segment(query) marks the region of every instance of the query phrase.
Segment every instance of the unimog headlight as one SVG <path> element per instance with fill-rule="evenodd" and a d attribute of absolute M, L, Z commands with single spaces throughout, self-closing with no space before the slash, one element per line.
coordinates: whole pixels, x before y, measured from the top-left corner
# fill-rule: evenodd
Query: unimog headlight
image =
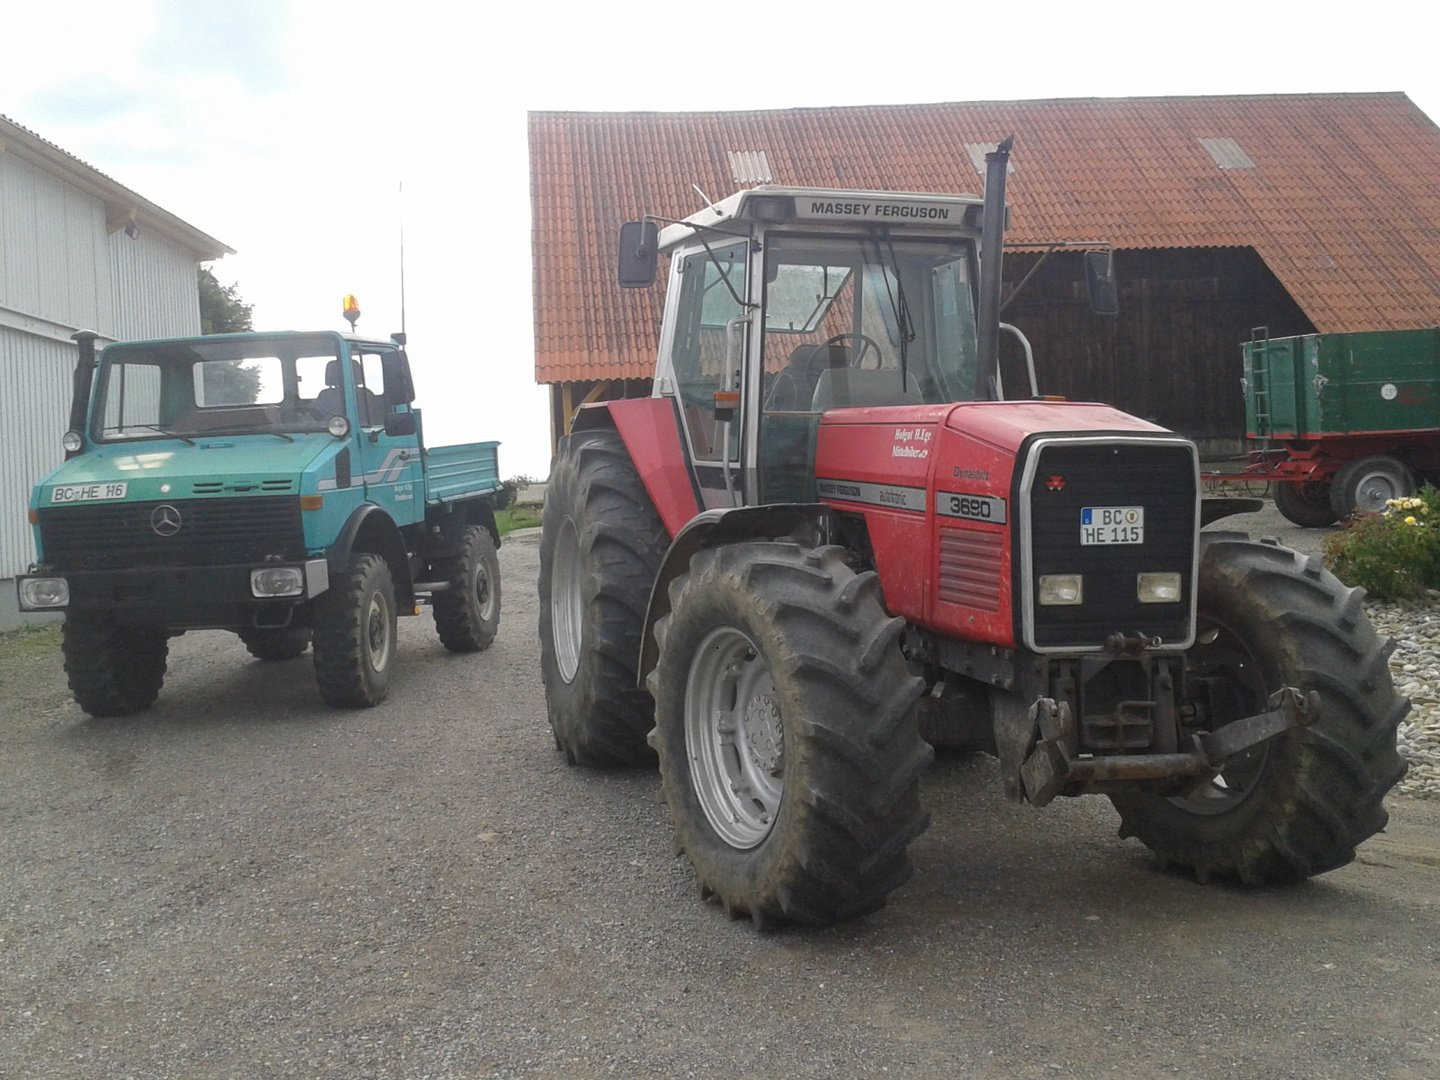
<path fill-rule="evenodd" d="M 65 452 L 72 454 L 80 452 L 83 448 L 84 442 L 82 435 L 78 432 L 72 430 L 66 432 L 62 438 L 62 447 Z"/>
<path fill-rule="evenodd" d="M 19 605 L 22 610 L 32 611 L 61 609 L 67 607 L 70 599 L 67 579 L 58 577 L 21 578 L 19 585 Z"/>
<path fill-rule="evenodd" d="M 295 566 L 260 568 L 251 572 L 251 582 L 252 594 L 258 598 L 268 598 L 298 596 L 304 593 L 305 580 L 303 568 Z"/>

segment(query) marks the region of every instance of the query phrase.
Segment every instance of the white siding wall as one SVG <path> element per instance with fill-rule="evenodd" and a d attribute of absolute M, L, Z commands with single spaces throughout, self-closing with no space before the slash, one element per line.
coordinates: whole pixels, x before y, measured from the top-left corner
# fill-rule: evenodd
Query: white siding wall
<path fill-rule="evenodd" d="M 197 334 L 200 329 L 195 254 L 140 225 L 140 235 L 133 239 L 120 230 L 108 235 L 104 202 L 8 152 L 0 152 L 0 579 L 23 572 L 35 556 L 26 512 L 32 485 L 64 458 L 58 442 L 68 423 L 71 379 L 77 352 L 69 336 L 78 329 L 93 329 L 102 335 L 102 342 Z"/>

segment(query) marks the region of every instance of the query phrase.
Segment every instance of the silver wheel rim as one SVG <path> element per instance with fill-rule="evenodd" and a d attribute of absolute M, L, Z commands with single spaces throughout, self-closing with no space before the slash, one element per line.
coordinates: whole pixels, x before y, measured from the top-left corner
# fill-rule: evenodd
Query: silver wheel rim
<path fill-rule="evenodd" d="M 1198 815 L 1215 815 L 1225 813 L 1243 802 L 1255 789 L 1265 769 L 1270 747 L 1268 741 L 1232 757 L 1225 762 L 1219 774 L 1171 801 L 1185 810 Z M 1227 628 L 1216 624 L 1197 625 L 1197 638 L 1202 638 L 1211 629 L 1218 635 L 1206 645 L 1197 645 L 1191 654 L 1197 665 L 1197 674 L 1223 674 L 1236 686 L 1249 705 L 1237 711 L 1248 714 L 1259 710 L 1267 699 L 1258 662 L 1238 637 Z"/>
<path fill-rule="evenodd" d="M 493 618 L 494 594 L 491 584 L 491 577 L 490 568 L 486 559 L 477 560 L 475 579 L 473 583 L 475 599 L 481 621 L 488 622 Z"/>
<path fill-rule="evenodd" d="M 705 636 L 692 659 L 687 678 L 684 721 L 686 746 L 692 785 L 708 821 L 723 841 L 737 849 L 754 848 L 768 836 L 780 809 L 784 780 L 784 749 L 783 724 L 768 667 L 750 638 L 735 628 L 721 626 Z"/>
<path fill-rule="evenodd" d="M 561 525 L 553 554 L 551 588 L 551 635 L 560 676 L 567 683 L 572 682 L 578 670 L 580 660 L 583 604 L 579 537 L 572 519 L 566 518 Z"/>
<path fill-rule="evenodd" d="M 370 667 L 376 671 L 384 670 L 388 663 L 392 646 L 390 630 L 389 605 L 383 594 L 378 589 L 371 594 L 367 610 L 364 630 L 365 646 Z"/>
<path fill-rule="evenodd" d="M 1355 487 L 1355 500 L 1356 506 L 1368 513 L 1380 513 L 1386 510 L 1387 500 L 1402 498 L 1406 495 L 1395 477 L 1384 471 L 1377 471 L 1363 475 Z"/>

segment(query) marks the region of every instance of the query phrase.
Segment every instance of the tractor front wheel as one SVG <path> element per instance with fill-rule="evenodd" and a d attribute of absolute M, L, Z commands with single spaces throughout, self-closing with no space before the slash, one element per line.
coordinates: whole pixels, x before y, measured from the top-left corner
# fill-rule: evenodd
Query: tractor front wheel
<path fill-rule="evenodd" d="M 806 549 L 792 543 L 746 542 L 699 552 L 669 590 L 673 609 L 655 628 L 661 657 L 648 681 L 656 702 L 656 727 L 650 738 L 659 756 L 663 790 L 681 849 L 695 868 L 702 896 L 716 896 L 730 917 L 748 915 L 759 927 L 786 920 L 823 925 L 873 912 L 911 875 L 907 846 L 929 823 L 919 801 L 918 779 L 934 752 L 919 736 L 912 708 L 923 682 L 909 673 L 897 642 L 904 622 L 885 614 L 876 574 L 850 571 L 842 547 Z"/>
<path fill-rule="evenodd" d="M 1346 588 L 1313 556 L 1227 534 L 1202 534 L 1196 645 L 1188 657 L 1187 681 L 1212 728 L 1265 711 L 1270 696 L 1287 685 L 1318 694 L 1318 719 L 1308 726 L 1293 728 L 1224 762 L 1219 775 L 1179 797 L 1133 794 L 1111 796 L 1122 818 L 1121 836 L 1136 836 L 1166 862 L 1191 868 L 1199 879 L 1231 876 L 1251 885 L 1293 882 L 1342 866 L 1354 858 L 1356 845 L 1383 828 L 1388 818 L 1382 798 L 1406 771 L 1396 745 L 1396 730 L 1410 703 L 1394 694 L 1387 661 L 1392 644 L 1378 637 L 1362 610 L 1363 590 Z"/>
<path fill-rule="evenodd" d="M 387 562 L 377 554 L 355 554 L 337 581 L 317 599 L 315 615 L 314 654 L 315 673 L 321 696 L 329 705 L 340 707 L 369 707 L 379 704 L 387 695 L 394 667 L 397 636 L 396 623 L 397 611 L 392 577 Z"/>

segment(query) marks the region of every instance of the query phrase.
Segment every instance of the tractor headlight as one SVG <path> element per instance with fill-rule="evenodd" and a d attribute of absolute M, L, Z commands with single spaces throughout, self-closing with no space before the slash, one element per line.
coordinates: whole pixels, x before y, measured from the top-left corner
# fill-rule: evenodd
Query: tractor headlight
<path fill-rule="evenodd" d="M 70 598 L 67 580 L 63 578 L 36 577 L 20 579 L 19 587 L 19 607 L 27 611 L 60 609 L 67 606 Z"/>
<path fill-rule="evenodd" d="M 304 573 L 302 567 L 286 566 L 252 570 L 251 575 L 252 594 L 258 598 L 298 596 L 303 594 L 305 582 Z"/>
<path fill-rule="evenodd" d="M 1137 597 L 1140 603 L 1179 603 L 1182 598 L 1182 577 L 1180 573 L 1141 573 L 1137 575 Z"/>
<path fill-rule="evenodd" d="M 1070 606 L 1083 604 L 1083 574 L 1059 574 L 1057 575 L 1042 575 L 1039 580 L 1039 590 L 1038 603 L 1043 606 Z"/>

